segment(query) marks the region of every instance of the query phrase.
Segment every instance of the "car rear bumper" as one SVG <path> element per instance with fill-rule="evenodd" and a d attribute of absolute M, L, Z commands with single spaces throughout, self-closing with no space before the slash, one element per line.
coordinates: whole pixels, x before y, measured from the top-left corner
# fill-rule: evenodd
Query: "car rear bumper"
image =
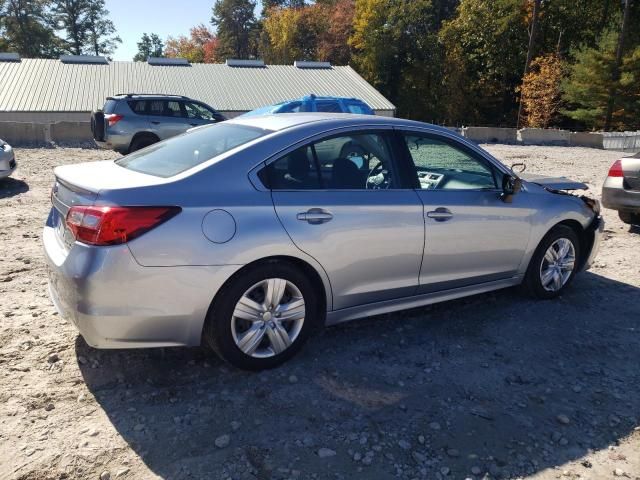
<path fill-rule="evenodd" d="M 46 225 L 43 234 L 44 250 L 48 273 L 50 296 L 60 315 L 74 324 L 89 345 L 98 348 L 127 348 L 173 346 L 192 346 L 200 344 L 203 324 L 212 299 L 225 280 L 237 270 L 239 266 L 142 267 L 134 259 L 127 245 L 107 247 L 93 247 L 76 242 L 68 251 L 61 245 L 53 227 Z"/>
<path fill-rule="evenodd" d="M 105 140 L 101 141 L 94 139 L 94 141 L 98 147 L 102 149 L 113 150 L 123 154 L 127 153 L 129 149 L 131 141 L 131 135 L 125 135 L 107 132 L 105 136 Z"/>
<path fill-rule="evenodd" d="M 623 188 L 623 177 L 609 177 L 605 182 L 602 191 L 602 202 L 603 206 L 609 209 L 636 212 L 640 212 L 640 192 Z"/>
<path fill-rule="evenodd" d="M 17 164 L 13 150 L 10 146 L 6 145 L 5 144 L 4 149 L 0 146 L 0 179 L 5 178 L 11 175 L 17 168 Z"/>

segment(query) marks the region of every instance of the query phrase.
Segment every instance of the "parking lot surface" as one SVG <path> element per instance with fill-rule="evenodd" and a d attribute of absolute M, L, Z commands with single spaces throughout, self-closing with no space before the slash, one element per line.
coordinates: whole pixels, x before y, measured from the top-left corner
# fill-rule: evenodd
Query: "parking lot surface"
<path fill-rule="evenodd" d="M 300 354 L 281 368 L 257 374 L 231 369 L 203 348 L 101 351 L 88 347 L 71 325 L 55 313 L 49 300 L 41 246 L 41 230 L 50 206 L 49 197 L 55 165 L 117 157 L 113 152 L 74 148 L 17 149 L 18 171 L 0 186 L 0 479 L 122 478 L 221 479 L 438 479 L 492 478 L 571 479 L 640 478 L 640 231 L 620 223 L 615 212 L 605 210 L 606 230 L 601 252 L 591 271 L 580 274 L 566 295 L 554 301 L 534 301 L 511 289 L 331 327 L 308 343 Z M 526 161 L 528 172 L 567 176 L 587 183 L 597 197 L 609 166 L 620 153 L 579 148 L 490 145 L 486 148 L 507 164 Z"/>

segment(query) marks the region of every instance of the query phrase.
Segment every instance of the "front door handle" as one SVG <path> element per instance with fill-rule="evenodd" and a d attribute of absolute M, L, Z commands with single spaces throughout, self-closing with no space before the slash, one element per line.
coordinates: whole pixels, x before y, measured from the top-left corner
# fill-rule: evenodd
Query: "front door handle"
<path fill-rule="evenodd" d="M 447 209 L 443 207 L 439 207 L 432 211 L 427 212 L 426 216 L 440 222 L 446 221 L 452 218 L 453 216 L 452 212 Z"/>
<path fill-rule="evenodd" d="M 305 221 L 311 224 L 321 224 L 329 221 L 334 217 L 331 213 L 325 210 L 318 208 L 312 208 L 305 212 L 298 213 L 296 217 L 298 219 L 296 220 Z"/>

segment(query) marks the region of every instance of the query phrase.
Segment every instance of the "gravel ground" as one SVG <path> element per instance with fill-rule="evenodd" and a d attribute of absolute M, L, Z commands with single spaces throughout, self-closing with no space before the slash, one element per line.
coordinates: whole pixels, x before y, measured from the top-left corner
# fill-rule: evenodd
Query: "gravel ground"
<path fill-rule="evenodd" d="M 202 348 L 100 351 L 88 347 L 71 325 L 55 314 L 47 295 L 40 236 L 48 205 L 54 165 L 115 157 L 112 153 L 86 149 L 17 149 L 19 168 L 14 178 L 0 184 L 0 299 L 0 478 L 31 479 L 85 478 L 258 479 L 373 479 L 558 478 L 575 479 L 640 478 L 640 233 L 620 223 L 615 212 L 606 211 L 606 237 L 594 269 L 580 275 L 564 297 L 548 302 L 531 301 L 512 289 L 332 327 L 310 341 L 296 358 L 277 370 L 253 374 L 229 368 Z M 587 182 L 597 196 L 609 165 L 621 154 L 580 148 L 528 147 L 493 145 L 486 148 L 508 164 L 526 160 L 529 171 L 568 176 Z"/>

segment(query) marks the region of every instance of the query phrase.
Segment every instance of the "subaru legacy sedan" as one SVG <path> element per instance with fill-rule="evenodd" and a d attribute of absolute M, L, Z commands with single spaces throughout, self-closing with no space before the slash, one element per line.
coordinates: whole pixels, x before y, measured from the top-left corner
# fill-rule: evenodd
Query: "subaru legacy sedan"
<path fill-rule="evenodd" d="M 255 370 L 274 367 L 291 357 L 318 327 L 518 285 L 542 300 L 562 295 L 578 271 L 589 267 L 597 251 L 603 228 L 598 202 L 573 192 L 586 186 L 563 179 L 522 179 L 481 148 L 446 129 L 414 121 L 359 115 L 303 113 L 240 118 L 196 129 L 116 160 L 56 167 L 51 209 L 43 232 L 51 297 L 62 316 L 72 322 L 90 345 L 99 348 L 118 348 L 208 345 L 225 360 L 238 367 Z"/>

